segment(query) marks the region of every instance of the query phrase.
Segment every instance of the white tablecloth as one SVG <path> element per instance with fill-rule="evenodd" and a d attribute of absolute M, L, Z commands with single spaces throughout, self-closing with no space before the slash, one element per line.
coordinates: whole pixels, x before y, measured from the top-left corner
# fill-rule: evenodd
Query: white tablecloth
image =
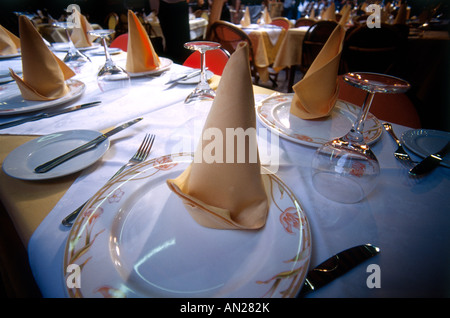
<path fill-rule="evenodd" d="M 348 205 L 335 203 L 324 198 L 313 189 L 310 174 L 310 166 L 314 148 L 303 146 L 281 138 L 279 147 L 281 164 L 277 175 L 291 188 L 305 211 L 311 229 L 312 239 L 311 267 L 315 266 L 334 254 L 355 245 L 370 243 L 380 247 L 381 253 L 319 290 L 307 295 L 314 297 L 450 297 L 450 231 L 450 191 L 450 169 L 440 167 L 417 182 L 408 177 L 407 170 L 393 155 L 395 147 L 393 140 L 384 132 L 372 149 L 380 161 L 381 173 L 376 190 L 360 203 Z M 196 147 L 197 138 L 193 137 L 195 129 L 201 129 L 211 102 L 184 104 L 183 99 L 194 87 L 180 85 L 163 92 L 163 84 L 180 66 L 174 65 L 170 72 L 159 77 L 136 79 L 129 95 L 110 101 L 99 93 L 95 83 L 91 82 L 86 93 L 79 102 L 90 101 L 100 98 L 106 100 L 101 106 L 76 113 L 4 130 L 1 133 L 34 134 L 49 133 L 63 129 L 102 129 L 138 116 L 143 116 L 144 120 L 111 138 L 111 148 L 102 159 L 85 170 L 41 224 L 30 239 L 28 250 L 31 268 L 44 297 L 64 297 L 63 262 L 64 249 L 69 230 L 61 225 L 61 219 L 95 193 L 136 150 L 145 133 L 154 133 L 157 137 L 151 156 L 155 157 Z M 367 281 L 369 274 L 366 268 L 371 264 L 379 265 L 381 288 L 368 288 Z M 392 125 L 399 136 L 409 129 L 405 126 Z M 263 126 L 258 121 L 258 128 Z M 259 99 L 265 96 L 255 96 Z"/>

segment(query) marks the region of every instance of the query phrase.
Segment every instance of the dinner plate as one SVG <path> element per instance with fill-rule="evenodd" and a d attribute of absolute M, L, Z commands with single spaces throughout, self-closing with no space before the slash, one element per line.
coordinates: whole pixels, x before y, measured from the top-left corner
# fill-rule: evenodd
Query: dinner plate
<path fill-rule="evenodd" d="M 12 54 L 0 55 L 0 59 L 9 59 L 19 57 L 21 56 L 21 53 L 16 53 Z"/>
<path fill-rule="evenodd" d="M 435 130 L 423 129 L 416 129 L 414 130 L 409 130 L 403 133 L 401 137 L 404 145 L 410 150 L 421 157 L 424 158 L 431 154 L 436 153 L 446 145 L 446 143 L 450 141 L 450 133 L 448 132 Z M 450 167 L 450 155 L 446 155 L 441 162 L 441 166 Z"/>
<path fill-rule="evenodd" d="M 30 112 L 57 106 L 71 101 L 82 95 L 85 90 L 85 84 L 78 80 L 69 79 L 71 80 L 66 81 L 69 91 L 65 96 L 54 100 L 44 101 L 38 101 L 24 100 L 16 83 L 14 82 L 0 86 L 0 115 L 9 115 Z"/>
<path fill-rule="evenodd" d="M 192 154 L 179 153 L 152 159 L 132 167 L 111 180 L 97 192 L 81 212 L 73 225 L 66 244 L 63 272 L 67 295 L 71 297 L 128 297 L 132 298 L 183 297 L 293 297 L 302 286 L 308 269 L 311 250 L 310 232 L 308 222 L 300 204 L 288 187 L 276 175 L 264 175 L 265 183 L 271 205 L 266 224 L 261 230 L 221 230 L 203 227 L 194 221 L 184 206 L 180 198 L 169 189 L 165 180 L 179 176 L 193 160 Z"/>
<path fill-rule="evenodd" d="M 149 71 L 143 72 L 134 73 L 128 72 L 131 78 L 132 77 L 139 77 L 149 75 L 155 75 L 160 73 L 169 69 L 173 63 L 173 61 L 167 58 L 161 57 L 159 57 L 161 64 L 158 68 Z"/>
<path fill-rule="evenodd" d="M 69 50 L 69 46 L 68 42 L 56 42 L 52 44 L 52 48 L 54 51 L 61 52 L 65 52 Z M 99 43 L 92 43 L 92 46 L 82 47 L 76 47 L 76 49 L 82 52 L 85 51 L 87 51 L 99 48 L 102 45 Z"/>
<path fill-rule="evenodd" d="M 71 174 L 81 170 L 89 166 L 102 157 L 109 147 L 109 140 L 107 139 L 94 148 L 87 151 L 59 165 L 45 173 L 35 173 L 34 169 L 38 166 L 71 150 L 101 135 L 100 132 L 89 130 L 67 130 L 36 138 L 14 149 L 6 158 L 3 163 L 3 169 L 5 173 L 12 177 L 25 180 L 43 180 L 55 178 Z"/>
<path fill-rule="evenodd" d="M 256 105 L 256 110 L 259 120 L 267 127 L 277 133 L 282 137 L 291 141 L 301 144 L 315 147 L 319 147 L 326 142 L 338 137 L 344 136 L 351 128 L 356 118 L 360 108 L 354 105 L 338 99 L 330 115 L 324 118 L 309 120 L 305 120 L 291 114 L 290 111 L 291 104 L 294 94 L 273 94 Z M 380 122 L 373 114 L 369 113 L 365 122 L 363 135 L 367 144 L 371 144 L 378 140 L 382 134 L 382 128 Z"/>
<path fill-rule="evenodd" d="M 105 56 L 105 52 L 103 47 L 101 47 L 97 49 L 89 52 L 89 54 L 97 56 Z M 113 55 L 118 54 L 123 52 L 124 51 L 119 48 L 108 48 L 108 51 L 110 55 Z"/>

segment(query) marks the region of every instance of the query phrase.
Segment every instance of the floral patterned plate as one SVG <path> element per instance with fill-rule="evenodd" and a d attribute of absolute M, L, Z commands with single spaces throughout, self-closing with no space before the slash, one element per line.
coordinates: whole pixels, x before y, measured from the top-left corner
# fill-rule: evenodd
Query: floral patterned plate
<path fill-rule="evenodd" d="M 280 134 L 280 136 L 284 138 L 300 144 L 316 147 L 319 147 L 326 142 L 335 138 L 343 136 L 350 130 L 360 108 L 359 107 L 344 101 L 338 100 L 330 115 L 326 118 L 311 120 L 305 120 L 290 114 L 290 107 L 292 100 L 294 94 L 281 94 L 277 93 L 263 100 L 257 105 L 256 110 L 259 119 L 265 126 Z M 371 144 L 378 140 L 382 133 L 382 128 L 380 122 L 373 114 L 369 113 L 366 119 L 364 130 L 364 136 L 366 143 Z"/>
<path fill-rule="evenodd" d="M 167 186 L 166 179 L 177 177 L 193 160 L 192 154 L 181 153 L 156 158 L 134 166 L 111 180 L 92 198 L 78 217 L 71 230 L 66 247 L 64 261 L 64 271 L 67 295 L 71 297 L 294 297 L 302 286 L 308 269 L 311 250 L 310 232 L 308 222 L 300 204 L 286 185 L 274 175 L 263 174 L 271 206 L 265 227 L 256 231 L 210 229 L 201 226 L 192 219 L 180 200 Z"/>

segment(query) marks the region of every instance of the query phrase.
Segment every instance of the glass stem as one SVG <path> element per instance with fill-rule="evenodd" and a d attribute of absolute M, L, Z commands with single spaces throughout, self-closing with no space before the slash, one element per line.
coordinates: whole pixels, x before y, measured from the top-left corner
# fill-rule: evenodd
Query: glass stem
<path fill-rule="evenodd" d="M 352 127 L 347 137 L 352 141 L 361 143 L 364 142 L 363 135 L 364 124 L 373 100 L 375 94 L 371 92 L 367 92 L 366 96 L 360 111 L 357 118 Z"/>
<path fill-rule="evenodd" d="M 66 28 L 65 31 L 66 31 L 66 35 L 68 39 L 69 47 L 69 52 L 74 53 L 72 52 L 76 52 L 76 49 L 74 44 L 71 39 L 70 33 L 68 28 Z"/>
<path fill-rule="evenodd" d="M 106 37 L 102 37 L 102 44 L 104 48 L 106 60 L 106 63 L 112 63 L 111 55 L 109 53 L 106 40 Z"/>
<path fill-rule="evenodd" d="M 207 83 L 206 76 L 205 67 L 206 69 L 206 64 L 205 53 L 207 52 L 201 51 L 201 84 L 205 84 Z"/>

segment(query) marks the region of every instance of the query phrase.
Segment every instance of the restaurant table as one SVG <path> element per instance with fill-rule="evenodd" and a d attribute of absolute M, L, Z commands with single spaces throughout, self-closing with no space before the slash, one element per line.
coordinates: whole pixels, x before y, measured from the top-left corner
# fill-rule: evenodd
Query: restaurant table
<path fill-rule="evenodd" d="M 276 174 L 292 191 L 304 212 L 310 229 L 312 249 L 310 259 L 310 269 L 335 254 L 354 245 L 370 243 L 380 248 L 380 253 L 343 276 L 320 289 L 307 295 L 312 298 L 332 298 L 430 297 L 450 297 L 450 255 L 448 248 L 450 241 L 450 209 L 450 169 L 441 166 L 419 180 L 410 178 L 404 165 L 392 156 L 396 146 L 386 132 L 382 132 L 371 148 L 380 162 L 381 172 L 376 189 L 366 198 L 355 204 L 340 204 L 325 199 L 313 188 L 311 178 L 311 160 L 316 147 L 300 144 L 274 134 L 267 134 L 279 142 L 273 150 L 279 154 L 279 166 Z M 61 219 L 88 199 L 132 156 L 146 133 L 156 134 L 156 140 L 150 156 L 155 158 L 184 150 L 194 151 L 211 102 L 183 103 L 184 99 L 195 86 L 181 84 L 169 88 L 164 84 L 173 76 L 187 69 L 174 63 L 170 69 L 159 76 L 148 76 L 132 79 L 132 87 L 128 93 L 120 96 L 100 93 L 95 81 L 95 72 L 80 73 L 76 77 L 86 83 L 86 91 L 74 104 L 101 99 L 102 104 L 92 108 L 1 130 L 0 135 L 0 159 L 2 163 L 13 149 L 38 136 L 70 129 L 91 129 L 101 131 L 139 116 L 145 119 L 112 138 L 110 148 L 100 160 L 78 173 L 46 181 L 28 181 L 15 179 L 0 171 L 0 198 L 28 252 L 30 266 L 43 297 L 66 297 L 63 264 L 66 242 L 71 229 L 61 226 Z M 371 264 L 378 265 L 380 286 L 374 287 L 368 283 Z M 254 86 L 255 100 L 258 103 L 274 91 Z M 12 64 L 19 68 L 20 59 L 0 61 L 0 72 Z M 268 155 L 267 143 L 259 143 L 261 159 L 264 165 Z M 393 124 L 394 129 L 399 136 L 411 128 Z M 265 126 L 258 119 L 257 128 L 264 130 Z M 220 78 L 214 77 L 212 85 L 220 84 Z M 117 60 L 123 60 L 123 54 L 112 57 Z M 102 62 L 100 57 L 92 57 L 93 61 Z M 420 157 L 412 155 L 416 161 Z"/>
<path fill-rule="evenodd" d="M 302 64 L 302 54 L 303 40 L 307 31 L 309 28 L 309 26 L 300 26 L 302 27 L 292 28 L 288 29 L 285 37 L 278 51 L 273 64 L 273 68 L 277 71 L 283 70 L 283 69 Z"/>
<path fill-rule="evenodd" d="M 269 67 L 271 67 L 280 49 L 286 34 L 286 30 L 280 27 L 272 25 L 262 25 L 252 24 L 248 27 L 242 27 L 238 24 L 237 26 L 242 28 L 243 31 L 247 33 L 252 43 L 254 52 L 255 59 L 254 63 L 260 77 L 261 82 L 265 82 L 269 80 Z"/>
<path fill-rule="evenodd" d="M 207 28 L 208 22 L 206 19 L 199 17 L 200 18 L 191 19 L 189 20 L 190 30 L 190 38 L 191 40 L 202 39 L 205 37 Z M 164 37 L 159 21 L 151 20 L 153 21 L 147 21 L 151 26 L 156 36 L 161 37 L 164 39 Z"/>

